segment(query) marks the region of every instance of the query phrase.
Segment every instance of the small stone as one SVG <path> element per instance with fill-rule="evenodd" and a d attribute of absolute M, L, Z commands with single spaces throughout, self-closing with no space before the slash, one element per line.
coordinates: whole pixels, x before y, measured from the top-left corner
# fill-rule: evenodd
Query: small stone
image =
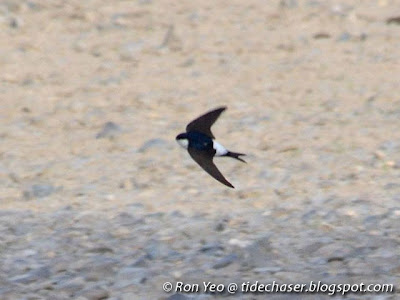
<path fill-rule="evenodd" d="M 49 268 L 47 267 L 40 267 L 42 268 L 35 269 L 31 271 L 26 274 L 16 276 L 10 279 L 10 281 L 17 283 L 27 284 L 38 281 L 39 280 L 43 280 L 49 278 L 51 274 Z"/>
<path fill-rule="evenodd" d="M 252 243 L 251 241 L 245 240 L 241 240 L 233 238 L 234 239 L 230 239 L 228 243 L 231 245 L 240 247 L 241 248 L 245 248 L 251 245 Z"/>
<path fill-rule="evenodd" d="M 110 201 L 115 201 L 116 198 L 114 194 L 106 194 L 104 197 L 105 200 Z"/>
<path fill-rule="evenodd" d="M 69 104 L 68 108 L 71 112 L 76 113 L 81 113 L 85 112 L 88 108 L 88 104 L 82 100 L 76 99 Z"/>
<path fill-rule="evenodd" d="M 396 162 L 394 161 L 389 160 L 385 162 L 385 166 L 392 168 L 394 168 L 396 166 Z"/>
<path fill-rule="evenodd" d="M 23 191 L 23 197 L 26 199 L 39 198 L 43 198 L 48 196 L 55 192 L 58 189 L 51 184 L 47 183 L 42 183 L 40 184 L 34 184 L 27 189 Z"/>
<path fill-rule="evenodd" d="M 292 9 L 298 7 L 298 1 L 296 0 L 281 0 L 279 4 L 281 8 L 290 8 Z"/>
<path fill-rule="evenodd" d="M 174 25 L 170 25 L 168 28 L 164 37 L 164 39 L 159 48 L 161 49 L 163 48 L 167 48 L 172 51 L 180 51 L 182 48 L 182 42 L 181 40 L 176 34 Z"/>
<path fill-rule="evenodd" d="M 11 28 L 19 28 L 23 26 L 23 22 L 21 18 L 15 17 L 11 17 L 9 24 Z"/>
<path fill-rule="evenodd" d="M 384 189 L 387 190 L 396 189 L 400 189 L 400 183 L 394 182 L 390 182 L 386 184 L 385 183 Z"/>
<path fill-rule="evenodd" d="M 178 271 L 173 271 L 172 274 L 175 279 L 178 279 L 182 277 L 182 272 L 177 270 Z"/>
<path fill-rule="evenodd" d="M 397 17 L 391 17 L 386 20 L 386 23 L 389 24 L 393 24 L 400 25 L 400 16 L 395 16 Z"/>
<path fill-rule="evenodd" d="M 270 238 L 267 234 L 267 236 L 261 238 L 256 241 L 250 245 L 243 249 L 243 265 L 247 267 L 254 268 L 266 267 L 270 266 L 270 262 L 277 260 L 277 255 L 273 249 L 270 243 Z"/>
<path fill-rule="evenodd" d="M 148 256 L 146 255 L 144 255 L 140 257 L 130 265 L 133 267 L 138 267 L 142 268 L 150 266 L 149 265 L 148 260 Z"/>
<path fill-rule="evenodd" d="M 85 280 L 81 277 L 77 277 L 75 278 L 74 278 L 64 281 L 61 282 L 54 287 L 57 292 L 64 292 L 71 296 L 76 294 L 79 291 L 85 286 Z"/>
<path fill-rule="evenodd" d="M 38 252 L 36 250 L 32 249 L 27 249 L 23 251 L 22 254 L 27 257 L 36 255 Z"/>
<path fill-rule="evenodd" d="M 129 42 L 125 44 L 121 47 L 120 54 L 120 56 L 121 60 L 126 61 L 131 61 L 136 62 L 138 59 L 138 57 L 142 51 L 144 47 L 144 43 L 141 41 L 138 41 L 134 42 Z"/>
<path fill-rule="evenodd" d="M 200 248 L 200 252 L 209 253 L 214 253 L 219 251 L 223 251 L 224 249 L 224 248 L 220 243 L 216 242 L 212 243 L 210 243 L 206 244 Z"/>
<path fill-rule="evenodd" d="M 121 189 L 130 190 L 134 189 L 133 188 L 133 184 L 131 180 L 130 179 L 126 179 L 122 181 L 119 186 Z"/>
<path fill-rule="evenodd" d="M 148 150 L 155 149 L 166 149 L 168 144 L 164 139 L 156 138 L 155 139 L 151 139 L 145 142 L 138 150 L 138 152 L 147 152 Z"/>
<path fill-rule="evenodd" d="M 282 268 L 280 267 L 275 266 L 272 266 L 268 267 L 254 268 L 254 270 L 253 271 L 258 274 L 274 273 L 282 271 Z"/>
<path fill-rule="evenodd" d="M 380 159 L 384 159 L 386 155 L 385 154 L 385 153 L 379 150 L 375 151 L 374 154 L 375 158 Z"/>
<path fill-rule="evenodd" d="M 115 276 L 116 271 L 119 261 L 115 259 L 99 255 L 91 261 L 91 263 L 87 265 L 84 264 L 80 269 L 85 273 L 85 279 L 91 281 L 98 281 L 102 279 L 111 277 Z"/>
<path fill-rule="evenodd" d="M 327 39 L 331 37 L 332 36 L 328 33 L 324 32 L 320 32 L 315 34 L 314 34 L 313 38 L 316 39 Z"/>
<path fill-rule="evenodd" d="M 400 160 L 398 160 L 394 163 L 393 168 L 398 169 L 400 169 Z"/>
<path fill-rule="evenodd" d="M 105 123 L 101 131 L 96 135 L 96 139 L 105 138 L 113 139 L 114 138 L 121 133 L 122 130 L 121 130 L 120 126 L 113 122 L 108 122 L 106 123 Z"/>
<path fill-rule="evenodd" d="M 215 231 L 220 232 L 224 230 L 225 228 L 225 222 L 221 221 L 222 222 L 218 222 L 215 227 Z"/>
<path fill-rule="evenodd" d="M 171 212 L 170 211 L 169 216 L 170 216 L 174 218 L 183 218 L 184 216 L 184 214 L 179 210 L 175 210 Z"/>
<path fill-rule="evenodd" d="M 400 150 L 400 141 L 396 140 L 387 140 L 380 145 L 380 150 L 384 151 L 386 153 L 391 153 L 396 152 Z"/>
<path fill-rule="evenodd" d="M 348 13 L 352 8 L 351 6 L 343 4 L 334 4 L 330 9 L 331 13 L 335 15 L 337 15 L 344 16 L 348 14 Z"/>
<path fill-rule="evenodd" d="M 353 37 L 347 32 L 343 32 L 337 39 L 338 42 L 344 42 L 348 41 Z"/>
<path fill-rule="evenodd" d="M 112 253 L 115 251 L 111 248 L 106 246 L 99 246 L 101 247 L 96 247 L 88 249 L 87 252 L 92 253 Z"/>
<path fill-rule="evenodd" d="M 338 261 L 343 260 L 349 256 L 354 251 L 351 247 L 347 245 L 343 245 L 342 243 L 338 243 L 336 244 L 328 244 L 323 246 L 316 251 L 315 250 L 314 255 L 324 257 L 328 262 L 333 261 Z"/>
<path fill-rule="evenodd" d="M 190 58 L 186 60 L 181 64 L 178 66 L 182 67 L 188 67 L 192 66 L 195 62 L 194 58 Z"/>
<path fill-rule="evenodd" d="M 397 218 L 398 217 L 400 217 L 400 208 L 395 208 L 389 212 L 393 215 L 393 216 Z"/>
<path fill-rule="evenodd" d="M 117 288 L 123 288 L 131 285 L 135 285 L 142 284 L 146 281 L 148 277 L 148 273 L 147 269 L 143 268 L 135 267 L 127 267 L 123 268 L 117 273 L 115 283 L 116 281 Z"/>
<path fill-rule="evenodd" d="M 78 294 L 82 297 L 89 300 L 100 300 L 109 298 L 109 292 L 105 289 L 101 287 L 97 286 L 93 286 L 95 287 L 91 287 L 84 290 L 80 293 Z"/>
<path fill-rule="evenodd" d="M 235 254 L 231 254 L 222 258 L 215 263 L 212 267 L 213 269 L 217 269 L 224 268 L 236 261 L 238 258 L 239 257 Z"/>

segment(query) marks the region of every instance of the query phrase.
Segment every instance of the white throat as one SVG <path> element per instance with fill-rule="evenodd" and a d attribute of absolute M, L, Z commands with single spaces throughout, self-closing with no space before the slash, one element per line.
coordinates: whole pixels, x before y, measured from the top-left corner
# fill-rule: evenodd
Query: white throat
<path fill-rule="evenodd" d="M 178 144 L 185 149 L 188 149 L 188 145 L 189 143 L 188 139 L 177 139 Z"/>

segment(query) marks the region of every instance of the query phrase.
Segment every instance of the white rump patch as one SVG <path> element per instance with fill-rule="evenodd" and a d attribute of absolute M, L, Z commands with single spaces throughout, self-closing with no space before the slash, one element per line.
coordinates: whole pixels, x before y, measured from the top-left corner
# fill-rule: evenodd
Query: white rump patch
<path fill-rule="evenodd" d="M 214 141 L 213 142 L 213 147 L 216 151 L 215 157 L 216 156 L 222 156 L 227 154 L 228 152 L 228 150 L 220 144 L 218 142 Z"/>
<path fill-rule="evenodd" d="M 185 149 L 188 149 L 188 145 L 189 143 L 188 139 L 177 139 L 178 144 Z"/>

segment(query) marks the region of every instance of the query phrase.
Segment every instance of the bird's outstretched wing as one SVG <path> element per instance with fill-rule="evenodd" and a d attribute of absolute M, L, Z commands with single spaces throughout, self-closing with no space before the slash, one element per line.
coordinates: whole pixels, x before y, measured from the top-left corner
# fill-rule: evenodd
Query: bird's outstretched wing
<path fill-rule="evenodd" d="M 229 182 L 228 182 L 218 169 L 213 162 L 213 157 L 211 153 L 209 156 L 209 153 L 191 148 L 188 148 L 188 151 L 193 160 L 197 162 L 207 173 L 220 182 L 229 187 L 234 188 L 234 186 Z"/>
<path fill-rule="evenodd" d="M 187 132 L 192 131 L 197 131 L 202 133 L 208 136 L 213 139 L 215 138 L 212 133 L 211 131 L 211 127 L 215 122 L 223 111 L 226 110 L 226 107 L 221 107 L 219 108 L 211 111 L 199 117 L 191 122 L 187 125 L 186 130 Z"/>

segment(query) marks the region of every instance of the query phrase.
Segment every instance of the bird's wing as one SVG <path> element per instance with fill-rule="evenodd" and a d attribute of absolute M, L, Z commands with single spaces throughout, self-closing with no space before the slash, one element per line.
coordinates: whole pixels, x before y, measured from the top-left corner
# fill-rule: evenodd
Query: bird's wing
<path fill-rule="evenodd" d="M 215 122 L 223 111 L 226 110 L 226 107 L 221 107 L 219 108 L 211 111 L 199 117 L 191 122 L 187 125 L 186 130 L 187 132 L 192 131 L 197 131 L 202 133 L 208 136 L 213 139 L 215 138 L 212 133 L 211 131 L 211 127 Z"/>
<path fill-rule="evenodd" d="M 210 175 L 220 182 L 229 187 L 234 188 L 234 186 L 229 182 L 228 182 L 218 169 L 213 162 L 213 157 L 211 156 L 206 152 L 190 148 L 189 147 L 188 151 L 190 155 L 193 159 L 195 161 Z"/>

